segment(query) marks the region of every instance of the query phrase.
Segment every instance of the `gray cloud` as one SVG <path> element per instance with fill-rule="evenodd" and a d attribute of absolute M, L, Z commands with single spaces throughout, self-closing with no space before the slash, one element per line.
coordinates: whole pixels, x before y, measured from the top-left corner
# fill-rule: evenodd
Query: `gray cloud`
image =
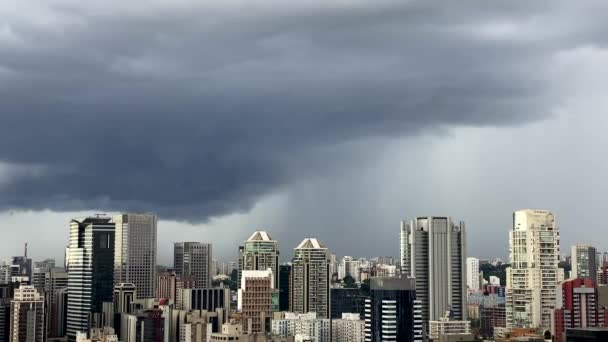
<path fill-rule="evenodd" d="M 77 1 L 57 0 L 44 3 L 26 0 L 12 6 L 0 4 L 0 120 L 0 160 L 11 167 L 7 180 L 0 184 L 0 210 L 21 209 L 83 210 L 88 209 L 157 211 L 162 217 L 197 221 L 249 209 L 261 196 L 345 162 L 339 157 L 329 160 L 331 147 L 376 137 L 409 136 L 453 126 L 514 125 L 547 118 L 558 101 L 550 62 L 556 53 L 583 45 L 602 45 L 608 23 L 596 17 L 602 2 L 584 7 L 568 2 L 512 2 L 489 9 L 484 2 L 454 3 L 395 1 L 229 1 L 217 2 L 186 1 L 125 4 L 119 0 L 93 4 Z"/>

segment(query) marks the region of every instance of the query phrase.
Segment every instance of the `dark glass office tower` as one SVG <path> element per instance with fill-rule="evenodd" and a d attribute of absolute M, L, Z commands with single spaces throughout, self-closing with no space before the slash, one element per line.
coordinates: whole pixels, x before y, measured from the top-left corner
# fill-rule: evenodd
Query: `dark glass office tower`
<path fill-rule="evenodd" d="M 115 226 L 110 217 L 103 217 L 97 216 L 80 219 L 73 219 L 70 224 L 69 270 L 68 275 L 67 333 L 69 341 L 75 341 L 77 332 L 88 332 L 92 314 L 102 313 L 102 302 L 112 302 L 113 298 L 115 231 Z"/>
<path fill-rule="evenodd" d="M 365 342 L 383 342 L 394 341 L 405 342 L 422 341 L 422 327 L 421 306 L 416 300 L 415 280 L 411 278 L 375 277 L 371 279 L 370 290 L 370 297 L 366 301 L 365 307 L 366 311 L 365 316 Z"/>
<path fill-rule="evenodd" d="M 279 266 L 279 311 L 289 311 L 289 300 L 290 286 L 291 268 L 291 264 L 284 264 Z"/>
<path fill-rule="evenodd" d="M 330 290 L 331 294 L 331 319 L 341 319 L 343 313 L 359 313 L 362 319 L 364 316 L 365 302 L 369 297 L 369 291 L 358 288 L 333 288 Z"/>

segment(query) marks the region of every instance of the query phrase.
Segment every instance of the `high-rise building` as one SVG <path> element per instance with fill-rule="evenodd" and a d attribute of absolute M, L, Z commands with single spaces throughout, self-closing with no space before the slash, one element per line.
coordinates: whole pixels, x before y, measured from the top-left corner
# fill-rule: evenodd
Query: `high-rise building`
<path fill-rule="evenodd" d="M 122 283 L 132 283 L 137 287 L 137 291 L 139 298 L 154 298 L 155 272 L 157 257 L 157 216 L 149 214 L 135 214 L 125 213 L 113 216 L 113 221 L 115 224 L 116 235 L 114 277 L 114 285 Z"/>
<path fill-rule="evenodd" d="M 272 237 L 265 231 L 255 231 L 239 248 L 239 273 L 238 278 L 240 282 L 242 272 L 246 270 L 253 271 L 266 271 L 267 269 L 271 269 L 275 278 L 274 283 L 279 285 L 279 255 L 278 242 L 272 239 Z"/>
<path fill-rule="evenodd" d="M 416 288 L 416 299 L 422 303 L 422 317 L 425 325 L 431 320 L 437 320 L 444 316 L 446 311 L 451 311 L 455 320 L 466 320 L 466 301 L 465 228 L 464 222 L 456 224 L 448 217 L 418 217 L 409 224 L 402 222 L 401 227 L 401 239 L 402 277 L 415 278 Z"/>
<path fill-rule="evenodd" d="M 513 227 L 509 233 L 510 247 L 510 266 L 507 270 L 506 303 L 507 328 L 549 328 L 551 321 L 551 312 L 556 303 L 556 287 L 558 283 L 558 264 L 560 255 L 559 246 L 559 233 L 554 214 L 545 210 L 526 209 L 517 211 L 513 215 Z"/>
<path fill-rule="evenodd" d="M 288 264 L 283 264 L 279 266 L 279 270 L 280 274 L 279 279 L 279 311 L 288 311 L 289 309 L 290 286 L 291 278 L 291 263 L 286 263 Z"/>
<path fill-rule="evenodd" d="M 134 312 L 132 304 L 138 299 L 137 288 L 134 284 L 128 283 L 123 283 L 115 285 L 114 290 L 114 301 L 113 299 L 114 308 L 113 312 L 117 314 L 124 313 L 130 313 Z"/>
<path fill-rule="evenodd" d="M 597 270 L 598 266 L 596 262 L 596 249 L 594 246 L 578 244 L 571 247 L 571 278 L 575 279 L 578 278 L 590 278 L 595 281 L 597 278 Z"/>
<path fill-rule="evenodd" d="M 340 319 L 344 313 L 356 313 L 363 317 L 365 310 L 365 301 L 369 296 L 369 291 L 362 288 L 331 288 L 330 292 L 331 312 L 330 318 L 335 319 Z"/>
<path fill-rule="evenodd" d="M 589 278 L 577 278 L 564 281 L 560 286 L 561 290 L 557 297 L 556 308 L 552 311 L 551 322 L 551 332 L 554 337 L 554 342 L 562 342 L 566 341 L 566 330 L 574 328 L 587 328 L 604 327 L 608 317 L 608 313 L 603 306 L 599 305 L 598 290 L 595 281 Z"/>
<path fill-rule="evenodd" d="M 198 288 L 196 289 L 183 289 L 179 290 L 178 299 L 176 303 L 176 308 L 178 309 L 187 311 L 192 310 L 205 310 L 209 312 L 214 312 L 218 309 L 224 309 L 229 312 L 230 306 L 230 288 L 210 288 L 204 289 Z"/>
<path fill-rule="evenodd" d="M 157 273 L 155 283 L 156 281 L 155 289 L 156 293 L 155 298 L 164 299 L 170 299 L 173 303 L 177 303 L 177 295 L 181 289 L 189 289 L 196 288 L 196 282 L 192 276 L 183 276 L 177 275 L 177 273 L 173 271 L 165 271 Z"/>
<path fill-rule="evenodd" d="M 471 257 L 466 259 L 467 287 L 472 290 L 479 290 L 480 288 L 479 264 L 479 259 Z"/>
<path fill-rule="evenodd" d="M 196 282 L 197 287 L 204 288 L 208 288 L 212 287 L 211 278 L 212 247 L 211 243 L 191 242 L 180 242 L 174 244 L 174 269 L 178 276 L 192 276 Z"/>
<path fill-rule="evenodd" d="M 328 249 L 322 242 L 315 238 L 306 238 L 294 249 L 294 256 L 292 264 L 292 281 L 290 291 L 290 311 L 301 313 L 315 312 L 319 318 L 329 318 L 330 313 L 329 308 L 330 282 L 329 267 L 330 255 Z"/>
<path fill-rule="evenodd" d="M 14 292 L 14 298 L 11 302 L 10 333 L 10 342 L 44 342 L 46 337 L 45 324 L 45 312 L 44 297 L 32 286 L 26 285 L 22 285 Z"/>
<path fill-rule="evenodd" d="M 365 317 L 365 342 L 372 342 L 397 341 L 402 342 L 423 341 L 423 325 L 421 307 L 421 303 L 416 300 L 416 282 L 411 278 L 379 277 L 372 277 L 370 283 L 370 297 L 366 300 Z"/>
<path fill-rule="evenodd" d="M 67 336 L 70 341 L 75 341 L 78 332 L 88 332 L 90 327 L 90 319 L 92 314 L 102 312 L 103 302 L 112 302 L 113 296 L 113 289 L 115 226 L 110 217 L 97 216 L 70 220 L 70 244 L 68 280 L 67 329 Z"/>
<path fill-rule="evenodd" d="M 365 321 L 361 319 L 360 315 L 357 313 L 343 313 L 341 319 L 332 319 L 332 342 L 363 342 L 365 337 L 364 331 L 365 329 Z"/>
<path fill-rule="evenodd" d="M 46 280 L 45 276 L 50 269 L 55 267 L 55 259 L 47 259 L 38 262 L 34 262 L 34 267 L 32 277 L 32 284 L 37 290 L 41 291 L 45 290 L 46 286 Z"/>
<path fill-rule="evenodd" d="M 58 335 L 57 295 L 57 292 L 68 287 L 68 273 L 63 268 L 53 267 L 44 274 L 45 279 L 44 282 L 44 289 L 47 312 L 47 330 L 50 337 L 59 337 L 64 335 Z M 65 322 L 64 318 L 63 322 Z"/>
<path fill-rule="evenodd" d="M 243 315 L 245 331 L 256 333 L 265 332 L 267 327 L 267 322 L 270 318 L 272 313 L 272 299 L 275 292 L 275 287 L 274 282 L 275 278 L 270 268 L 265 271 L 252 271 L 246 270 L 241 273 L 241 283 L 238 292 L 238 309 Z"/>
<path fill-rule="evenodd" d="M 56 291 L 54 297 L 55 305 L 53 309 L 51 321 L 53 325 L 51 328 L 51 331 L 53 335 L 52 337 L 61 337 L 66 336 L 67 332 L 67 317 L 68 295 L 68 288 L 67 286 L 63 288 Z"/>
<path fill-rule="evenodd" d="M 356 283 L 361 281 L 360 277 L 361 261 L 353 258 L 350 256 L 344 256 L 341 261 L 338 267 L 338 279 L 342 280 L 347 276 L 351 276 Z"/>

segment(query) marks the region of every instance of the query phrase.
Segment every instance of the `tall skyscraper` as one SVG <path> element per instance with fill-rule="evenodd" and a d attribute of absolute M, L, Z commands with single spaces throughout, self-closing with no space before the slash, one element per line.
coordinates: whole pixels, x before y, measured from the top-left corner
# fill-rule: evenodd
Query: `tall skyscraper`
<path fill-rule="evenodd" d="M 132 283 L 137 287 L 137 291 L 139 298 L 154 298 L 155 270 L 157 258 L 157 216 L 149 214 L 132 214 L 124 213 L 113 217 L 116 233 L 114 281 L 114 286 L 123 283 Z"/>
<path fill-rule="evenodd" d="M 265 231 L 255 231 L 239 248 L 239 274 L 238 278 L 240 282 L 242 272 L 246 270 L 251 271 L 265 271 L 270 268 L 272 271 L 275 278 L 274 281 L 275 285 L 279 283 L 279 255 L 278 242 L 272 239 L 270 235 Z"/>
<path fill-rule="evenodd" d="M 291 271 L 292 265 L 289 263 L 285 264 L 279 265 L 279 271 L 280 273 L 278 289 L 279 287 L 279 311 L 288 311 L 289 309 L 290 288 L 291 282 Z"/>
<path fill-rule="evenodd" d="M 562 342 L 566 341 L 565 334 L 567 329 L 578 328 L 588 328 L 603 327 L 608 319 L 608 315 L 604 307 L 599 304 L 598 291 L 594 280 L 589 278 L 578 278 L 564 281 L 559 287 L 561 290 L 557 297 L 556 308 L 553 310 L 551 320 L 551 333 L 553 334 L 555 342 Z"/>
<path fill-rule="evenodd" d="M 178 276 L 192 276 L 196 282 L 197 287 L 202 288 L 210 288 L 212 284 L 211 281 L 212 246 L 210 243 L 192 242 L 180 242 L 174 244 L 174 269 Z"/>
<path fill-rule="evenodd" d="M 416 288 L 416 298 L 422 303 L 422 317 L 427 330 L 429 320 L 439 320 L 449 310 L 455 320 L 466 320 L 466 305 L 465 226 L 464 222 L 455 225 L 450 217 L 418 217 L 409 224 L 401 222 L 401 239 L 402 277 L 415 278 Z"/>
<path fill-rule="evenodd" d="M 62 268 L 54 267 L 44 274 L 45 279 L 44 283 L 45 287 L 44 289 L 47 314 L 47 329 L 49 336 L 54 337 L 60 336 L 58 330 L 58 324 L 59 318 L 57 314 L 58 307 L 57 306 L 57 293 L 61 290 L 67 288 L 68 284 L 68 273 Z"/>
<path fill-rule="evenodd" d="M 571 262 L 572 266 L 571 271 L 571 277 L 569 277 L 573 279 L 580 278 L 590 278 L 595 281 L 597 280 L 597 270 L 598 266 L 596 262 L 596 249 L 594 246 L 578 244 L 571 247 Z"/>
<path fill-rule="evenodd" d="M 559 240 L 559 233 L 554 214 L 545 210 L 526 209 L 517 211 L 513 214 L 513 228 L 509 233 L 510 247 L 510 266 L 507 270 L 506 303 L 507 327 L 538 328 L 549 328 L 551 321 L 551 312 L 556 303 L 556 288 L 558 284 Z"/>
<path fill-rule="evenodd" d="M 290 305 L 291 311 L 298 313 L 316 312 L 318 318 L 329 318 L 330 314 L 329 308 L 330 282 L 329 266 L 330 256 L 328 249 L 322 242 L 315 238 L 306 238 L 294 249 L 294 256 L 292 264 L 292 282 L 290 290 Z"/>
<path fill-rule="evenodd" d="M 256 333 L 262 333 L 267 331 L 267 323 L 271 317 L 272 311 L 272 299 L 275 292 L 274 276 L 271 269 L 264 271 L 243 271 L 241 277 L 241 283 L 238 292 L 238 310 L 243 313 L 244 323 L 244 330 Z"/>
<path fill-rule="evenodd" d="M 67 334 L 69 341 L 75 341 L 78 332 L 88 332 L 91 315 L 95 313 L 102 313 L 102 302 L 112 302 L 113 296 L 113 283 L 115 236 L 115 226 L 110 217 L 97 216 L 70 220 L 70 243 L 68 281 L 67 328 Z"/>
<path fill-rule="evenodd" d="M 395 341 L 404 342 L 423 341 L 423 327 L 421 307 L 420 302 L 416 300 L 416 284 L 414 279 L 408 278 L 380 277 L 372 277 L 370 283 L 370 297 L 366 300 L 365 309 L 365 342 L 372 342 Z"/>
<path fill-rule="evenodd" d="M 26 285 L 22 285 L 15 291 L 14 298 L 11 302 L 11 308 L 10 327 L 11 325 L 10 338 L 10 342 L 44 342 L 46 337 L 45 326 L 45 312 L 44 297 L 32 286 Z"/>
<path fill-rule="evenodd" d="M 479 290 L 480 288 L 479 262 L 479 259 L 471 257 L 466 259 L 467 287 L 472 290 Z"/>

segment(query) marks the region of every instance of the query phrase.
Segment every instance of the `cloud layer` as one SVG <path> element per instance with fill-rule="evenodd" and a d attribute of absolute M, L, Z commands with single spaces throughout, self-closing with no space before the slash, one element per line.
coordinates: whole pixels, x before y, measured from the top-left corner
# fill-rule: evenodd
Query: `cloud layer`
<path fill-rule="evenodd" d="M 604 46 L 608 22 L 597 17 L 605 5 L 599 2 L 580 7 L 570 2 L 511 2 L 488 8 L 486 2 L 372 1 L 197 1 L 193 0 L 132 2 L 116 1 L 85 2 L 72 0 L 26 1 L 11 0 L 0 3 L 0 160 L 4 166 L 4 176 L 0 182 L 0 210 L 20 209 L 83 210 L 89 209 L 155 211 L 165 218 L 193 221 L 249 210 L 261 196 L 345 162 L 351 152 L 329 160 L 332 148 L 372 138 L 410 136 L 454 126 L 515 125 L 543 119 L 552 114 L 562 90 L 555 66 L 563 52 L 583 46 Z"/>

